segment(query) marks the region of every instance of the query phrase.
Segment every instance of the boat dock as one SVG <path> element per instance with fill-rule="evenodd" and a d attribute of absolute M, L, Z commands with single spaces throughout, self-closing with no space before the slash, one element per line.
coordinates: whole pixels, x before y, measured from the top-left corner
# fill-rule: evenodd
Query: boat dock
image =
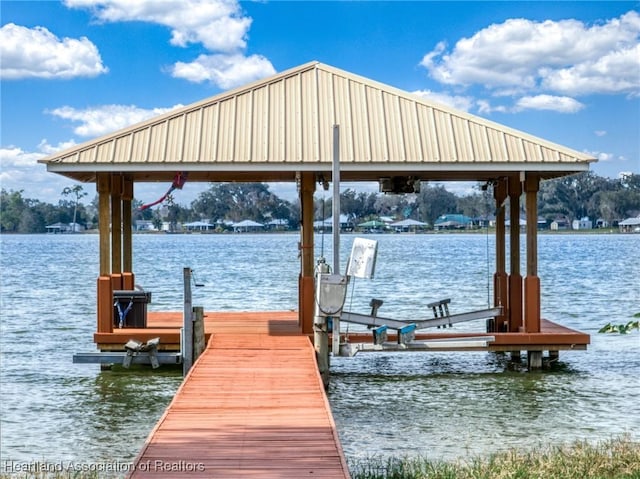
<path fill-rule="evenodd" d="M 129 478 L 136 479 L 150 477 L 288 478 L 292 477 L 349 478 L 349 473 L 323 386 L 316 364 L 315 351 L 308 337 L 300 334 L 295 313 L 239 313 L 221 314 L 209 322 L 208 346 L 192 368 L 169 406 L 152 431 L 135 461 Z M 165 321 L 172 322 L 167 315 Z"/>
<path fill-rule="evenodd" d="M 471 336 L 475 337 L 490 336 L 494 339 L 486 345 L 478 348 L 440 347 L 439 351 L 453 351 L 466 350 L 502 352 L 537 350 L 555 352 L 566 350 L 585 350 L 590 342 L 589 335 L 545 319 L 541 319 L 541 331 L 536 333 L 480 332 L 462 332 L 448 328 L 416 333 L 415 340 L 453 340 Z M 239 345 L 243 344 L 244 339 L 256 335 L 296 336 L 301 335 L 297 311 L 279 311 L 259 312 L 205 312 L 204 317 L 205 338 L 208 342 L 212 335 L 237 334 Z M 160 338 L 159 351 L 180 351 L 180 331 L 183 321 L 181 312 L 155 312 L 148 312 L 147 328 L 115 328 L 110 332 L 94 332 L 94 341 L 100 351 L 122 351 L 125 343 L 132 338 L 145 342 L 156 337 Z M 360 343 L 370 343 L 373 339 L 371 332 L 360 332 L 342 333 L 341 342 Z M 390 339 L 395 340 L 395 335 L 391 332 Z"/>

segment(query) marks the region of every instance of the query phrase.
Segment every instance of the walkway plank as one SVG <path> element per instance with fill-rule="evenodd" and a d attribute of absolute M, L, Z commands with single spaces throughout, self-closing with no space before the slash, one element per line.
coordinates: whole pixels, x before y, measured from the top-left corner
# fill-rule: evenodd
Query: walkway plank
<path fill-rule="evenodd" d="M 183 383 L 134 462 L 134 468 L 129 477 L 135 479 L 152 477 L 277 478 L 348 478 L 349 474 L 328 403 L 316 366 L 314 349 L 307 337 L 290 335 L 287 328 L 278 327 L 285 336 L 274 335 L 274 329 L 264 325 L 265 317 L 251 323 L 262 323 L 250 334 L 234 332 L 234 323 L 244 332 L 248 325 L 234 321 L 218 323 L 207 348 Z"/>

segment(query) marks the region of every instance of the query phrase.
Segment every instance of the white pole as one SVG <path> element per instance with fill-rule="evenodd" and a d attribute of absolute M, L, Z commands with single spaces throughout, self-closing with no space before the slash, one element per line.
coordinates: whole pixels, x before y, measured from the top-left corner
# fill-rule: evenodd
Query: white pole
<path fill-rule="evenodd" d="M 332 208 L 333 212 L 333 223 L 332 227 L 333 237 L 333 274 L 340 274 L 340 187 L 340 152 L 339 125 L 333 125 L 333 155 L 332 172 L 333 194 Z"/>
<path fill-rule="evenodd" d="M 333 130 L 333 160 L 332 167 L 333 199 L 332 203 L 333 213 L 333 274 L 340 274 L 340 178 L 340 148 L 339 125 L 334 125 Z M 340 335 L 340 314 L 336 314 L 332 319 L 332 353 L 335 357 L 339 355 Z"/>

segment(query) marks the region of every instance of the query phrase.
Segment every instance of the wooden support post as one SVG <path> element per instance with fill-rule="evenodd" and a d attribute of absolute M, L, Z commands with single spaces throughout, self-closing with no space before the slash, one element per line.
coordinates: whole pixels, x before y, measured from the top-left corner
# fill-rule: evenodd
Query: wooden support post
<path fill-rule="evenodd" d="M 97 281 L 97 333 L 109 333 L 113 332 L 113 293 L 111 280 L 111 276 L 100 276 Z"/>
<path fill-rule="evenodd" d="M 123 286 L 123 277 L 121 273 L 114 273 L 110 275 L 111 279 L 112 289 L 115 290 L 121 290 L 125 289 Z"/>
<path fill-rule="evenodd" d="M 122 202 L 121 198 L 123 177 L 119 175 L 112 175 L 111 182 L 111 223 L 112 273 L 122 273 Z"/>
<path fill-rule="evenodd" d="M 133 269 L 132 260 L 133 256 L 132 215 L 133 185 L 133 180 L 129 178 L 124 178 L 123 182 L 122 201 L 122 251 L 123 273 L 133 273 Z M 134 289 L 132 288 L 124 288 L 127 289 Z"/>
<path fill-rule="evenodd" d="M 505 179 L 500 179 L 496 185 L 494 191 L 494 196 L 496 204 L 496 270 L 494 274 L 494 306 L 502 306 L 502 314 L 495 318 L 494 328 L 493 332 L 502 332 L 508 330 L 508 320 L 509 316 L 508 305 L 508 277 L 506 271 L 506 245 L 505 210 L 504 205 L 507 195 L 507 183 Z"/>
<path fill-rule="evenodd" d="M 299 279 L 299 323 L 302 329 L 303 334 L 313 334 L 314 300 L 314 232 L 313 228 L 314 206 L 313 196 L 315 189 L 315 174 L 311 172 L 302 172 L 300 180 L 300 190 L 301 214 L 302 218 L 301 231 L 300 253 L 301 261 L 301 271 Z"/>
<path fill-rule="evenodd" d="M 135 289 L 135 277 L 134 273 L 129 272 L 125 272 L 123 273 L 122 274 L 122 289 L 125 290 L 131 290 Z"/>
<path fill-rule="evenodd" d="M 509 180 L 510 220 L 510 260 L 509 291 L 509 332 L 519 332 L 522 325 L 522 277 L 520 273 L 520 196 L 522 191 L 519 176 L 511 176 Z"/>
<path fill-rule="evenodd" d="M 204 316 L 204 307 L 198 306 L 193 308 L 193 357 L 194 363 L 203 352 L 204 352 L 205 348 L 205 339 Z"/>
<path fill-rule="evenodd" d="M 539 179 L 537 175 L 528 173 L 525 182 L 527 221 L 526 243 L 527 269 L 527 275 L 524 281 L 524 315 L 525 331 L 528 333 L 536 333 L 540 332 L 541 317 L 540 293 L 540 281 L 537 275 L 537 193 L 539 189 Z"/>
<path fill-rule="evenodd" d="M 110 223 L 110 207 L 109 200 L 111 179 L 109 174 L 98 174 L 97 179 L 96 186 L 98 194 L 99 208 L 99 241 L 100 275 L 97 281 L 97 332 L 102 333 L 111 333 L 113 330 L 113 293 L 111 276 L 109 227 Z"/>
<path fill-rule="evenodd" d="M 184 302 L 183 307 L 183 325 L 182 348 L 183 374 L 185 377 L 193 365 L 193 345 L 194 341 L 193 328 L 193 310 L 192 303 L 191 280 L 191 269 L 186 266 L 183 270 Z"/>
<path fill-rule="evenodd" d="M 559 350 L 550 350 L 549 353 L 549 361 L 551 362 L 555 362 L 559 360 Z"/>
<path fill-rule="evenodd" d="M 100 276 L 107 276 L 111 273 L 110 250 L 110 240 L 109 236 L 110 220 L 110 208 L 109 199 L 111 184 L 111 178 L 109 174 L 101 173 L 97 175 L 97 190 L 99 197 L 99 229 L 100 259 Z"/>

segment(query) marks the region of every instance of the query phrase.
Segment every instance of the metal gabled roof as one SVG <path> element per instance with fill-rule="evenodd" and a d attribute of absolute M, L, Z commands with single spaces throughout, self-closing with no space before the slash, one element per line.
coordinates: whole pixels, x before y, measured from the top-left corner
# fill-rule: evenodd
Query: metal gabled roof
<path fill-rule="evenodd" d="M 293 180 L 296 171 L 330 171 L 332 158 L 332 131 L 334 123 L 340 127 L 340 156 L 342 176 L 346 180 L 374 179 L 392 174 L 411 174 L 424 179 L 486 179 L 503 172 L 538 171 L 544 176 L 556 176 L 586 170 L 593 157 L 481 118 L 440 105 L 403 91 L 318 62 L 311 62 L 254 83 L 226 92 L 52 155 L 40 161 L 51 171 L 83 181 L 93 181 L 96 172 L 128 173 L 137 181 L 167 180 L 176 171 L 189 172 L 190 180 Z"/>

